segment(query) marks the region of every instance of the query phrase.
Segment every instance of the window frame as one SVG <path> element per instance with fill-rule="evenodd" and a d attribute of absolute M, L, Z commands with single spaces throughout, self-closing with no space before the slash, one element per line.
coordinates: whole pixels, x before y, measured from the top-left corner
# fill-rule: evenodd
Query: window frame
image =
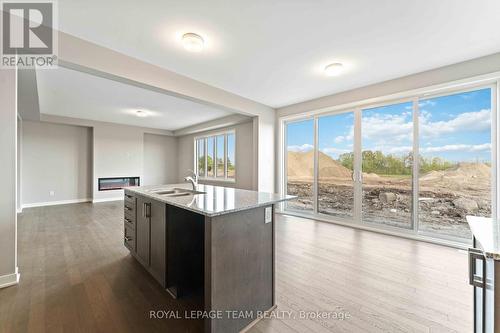
<path fill-rule="evenodd" d="M 205 166 L 203 176 L 199 175 L 199 179 L 214 182 L 236 183 L 236 167 L 236 130 L 234 129 L 214 132 L 194 137 L 194 170 L 198 173 L 199 169 L 198 162 L 199 164 L 198 149 L 198 141 L 203 140 L 204 142 L 204 146 Z M 222 136 L 224 137 L 224 177 L 219 177 L 217 173 L 217 137 Z M 228 178 L 228 168 L 227 164 L 228 158 L 228 135 L 234 135 L 234 156 L 233 163 L 235 167 L 234 178 Z M 213 148 L 213 154 L 214 158 L 213 165 L 213 176 L 208 176 L 208 139 L 212 137 L 214 141 Z"/>
<path fill-rule="evenodd" d="M 341 105 L 308 111 L 293 115 L 279 117 L 279 132 L 278 179 L 279 193 L 287 194 L 287 165 L 286 161 L 287 143 L 287 124 L 313 118 L 317 124 L 317 119 L 323 116 L 333 115 L 353 111 L 361 124 L 361 114 L 363 110 L 405 102 L 413 101 L 414 136 L 413 141 L 414 157 L 419 155 L 419 101 L 437 97 L 484 89 L 491 89 L 491 156 L 492 163 L 491 172 L 491 217 L 495 218 L 498 214 L 498 209 L 500 205 L 500 174 L 499 169 L 500 165 L 497 160 L 499 146 L 497 142 L 499 138 L 498 131 L 500 127 L 498 123 L 499 119 L 500 73 L 490 75 L 442 84 L 379 97 Z M 283 203 L 278 206 L 278 212 L 286 214 L 309 218 L 313 218 L 323 221 L 347 226 L 355 228 L 380 232 L 388 234 L 461 248 L 465 248 L 470 245 L 470 239 L 430 233 L 420 230 L 417 211 L 418 207 L 418 188 L 419 163 L 413 163 L 413 187 L 417 188 L 416 194 L 413 199 L 412 222 L 414 228 L 408 229 L 396 228 L 388 226 L 368 224 L 356 217 L 352 219 L 346 219 L 322 214 L 316 211 L 310 212 L 300 212 L 288 209 Z M 360 124 L 356 133 L 355 125 L 355 136 L 358 141 L 355 145 L 361 145 Z M 316 142 L 314 148 L 316 157 L 318 148 Z M 316 177 L 312 187 L 316 187 L 317 179 Z M 317 173 L 317 161 L 315 161 L 315 173 Z M 355 215 L 359 214 L 359 209 L 355 209 Z M 317 198 L 313 206 L 317 207 Z M 358 157 L 357 165 L 361 162 Z"/>

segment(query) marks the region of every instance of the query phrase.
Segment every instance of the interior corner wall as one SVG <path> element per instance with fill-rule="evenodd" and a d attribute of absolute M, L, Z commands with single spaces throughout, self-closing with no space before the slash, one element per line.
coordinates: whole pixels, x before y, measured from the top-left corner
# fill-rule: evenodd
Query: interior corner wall
<path fill-rule="evenodd" d="M 21 152 L 22 156 L 22 205 L 26 207 L 68 202 L 89 201 L 92 195 L 91 184 L 92 137 L 92 130 L 87 127 L 57 124 L 24 120 L 23 127 Z"/>
<path fill-rule="evenodd" d="M 20 147 L 22 166 L 22 177 L 18 180 L 22 185 L 22 207 L 28 207 L 87 201 L 100 201 L 119 200 L 123 198 L 123 190 L 98 191 L 98 179 L 117 177 L 141 177 L 141 185 L 170 183 L 177 182 L 177 138 L 166 135 L 149 134 L 145 128 L 95 122 L 77 122 L 73 124 L 32 121 L 24 121 L 22 140 Z"/>
<path fill-rule="evenodd" d="M 3 176 L 2 187 L 0 195 L 0 287 L 6 286 L 17 283 L 18 278 L 17 271 L 17 239 L 16 186 L 16 169 L 17 159 L 16 155 L 17 127 L 17 111 L 16 70 L 6 69 L 0 70 L 0 99 L 2 106 L 0 114 L 0 155 L 2 158 L 2 163 L 0 163 L 0 172 Z"/>
<path fill-rule="evenodd" d="M 139 177 L 143 180 L 143 139 L 144 133 L 143 128 L 100 123 L 93 126 L 93 186 L 93 202 L 113 200 L 118 200 L 123 198 L 123 190 L 98 191 L 98 178 L 104 178 L 127 177 Z"/>
<path fill-rule="evenodd" d="M 195 137 L 202 136 L 234 129 L 236 134 L 236 178 L 235 183 L 229 183 L 223 182 L 202 180 L 200 183 L 207 184 L 212 184 L 222 186 L 234 187 L 242 189 L 255 189 L 253 184 L 254 170 L 254 156 L 253 152 L 254 140 L 254 123 L 252 121 L 232 126 L 211 131 L 207 131 L 178 137 L 178 182 L 183 182 L 183 178 L 188 174 L 188 170 L 194 168 L 194 141 Z"/>
<path fill-rule="evenodd" d="M 133 177 L 140 177 L 140 185 L 150 185 L 177 182 L 177 138 L 168 135 L 148 133 L 149 130 L 141 127 L 137 127 L 107 123 L 93 122 L 93 175 L 92 179 L 93 197 L 93 202 L 117 200 L 123 199 L 123 190 L 99 191 L 98 186 L 98 178 Z"/>
<path fill-rule="evenodd" d="M 178 163 L 177 158 L 178 154 L 177 143 L 177 138 L 163 135 L 144 133 L 144 144 L 143 167 L 144 178 L 141 185 L 150 185 L 169 184 L 176 183 L 178 179 Z"/>

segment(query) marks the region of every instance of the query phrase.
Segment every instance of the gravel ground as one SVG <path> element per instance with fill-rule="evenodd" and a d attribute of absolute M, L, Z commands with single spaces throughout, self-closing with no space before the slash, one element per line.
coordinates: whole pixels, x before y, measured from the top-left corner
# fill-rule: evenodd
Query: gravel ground
<path fill-rule="evenodd" d="M 465 219 L 466 215 L 491 216 L 491 203 L 483 198 L 478 198 L 462 193 L 447 193 L 442 191 L 426 191 L 420 192 L 419 206 L 420 230 L 430 232 L 467 238 L 472 237 Z M 363 221 L 407 228 L 411 228 L 412 203 L 410 189 L 397 189 L 390 187 L 372 185 L 363 188 Z M 354 200 L 352 187 L 343 185 L 325 184 L 320 184 L 318 196 L 320 212 L 341 217 L 351 217 Z M 312 194 L 312 183 L 306 182 L 288 182 L 288 194 L 300 196 L 299 198 L 288 204 L 289 208 L 303 211 L 312 210 L 313 205 Z"/>

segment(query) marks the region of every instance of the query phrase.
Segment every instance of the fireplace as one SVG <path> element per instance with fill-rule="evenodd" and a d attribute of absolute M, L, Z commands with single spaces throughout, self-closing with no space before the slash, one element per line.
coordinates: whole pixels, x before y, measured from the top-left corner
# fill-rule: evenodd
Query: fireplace
<path fill-rule="evenodd" d="M 123 189 L 125 187 L 136 186 L 140 186 L 140 177 L 116 177 L 112 178 L 98 178 L 98 191 L 106 191 Z"/>

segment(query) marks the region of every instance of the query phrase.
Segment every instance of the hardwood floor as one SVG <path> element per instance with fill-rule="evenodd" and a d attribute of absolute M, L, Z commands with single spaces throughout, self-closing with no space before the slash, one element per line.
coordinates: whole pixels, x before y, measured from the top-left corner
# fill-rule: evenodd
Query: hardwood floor
<path fill-rule="evenodd" d="M 472 328 L 472 291 L 467 282 L 467 254 L 455 249 L 293 217 L 277 215 L 277 310 L 273 315 L 279 318 L 262 319 L 250 332 L 470 332 Z M 20 215 L 18 224 L 20 284 L 0 290 L 0 332 L 194 332 L 200 329 L 200 322 L 175 319 L 149 319 L 149 310 L 181 310 L 197 305 L 195 299 L 175 301 L 136 263 L 123 245 L 122 202 L 95 204 L 80 204 L 27 209 Z M 331 317 L 344 314 L 350 317 L 342 320 Z M 300 314 L 310 316 L 306 319 L 299 319 Z M 329 319 L 314 316 L 318 312 Z"/>

